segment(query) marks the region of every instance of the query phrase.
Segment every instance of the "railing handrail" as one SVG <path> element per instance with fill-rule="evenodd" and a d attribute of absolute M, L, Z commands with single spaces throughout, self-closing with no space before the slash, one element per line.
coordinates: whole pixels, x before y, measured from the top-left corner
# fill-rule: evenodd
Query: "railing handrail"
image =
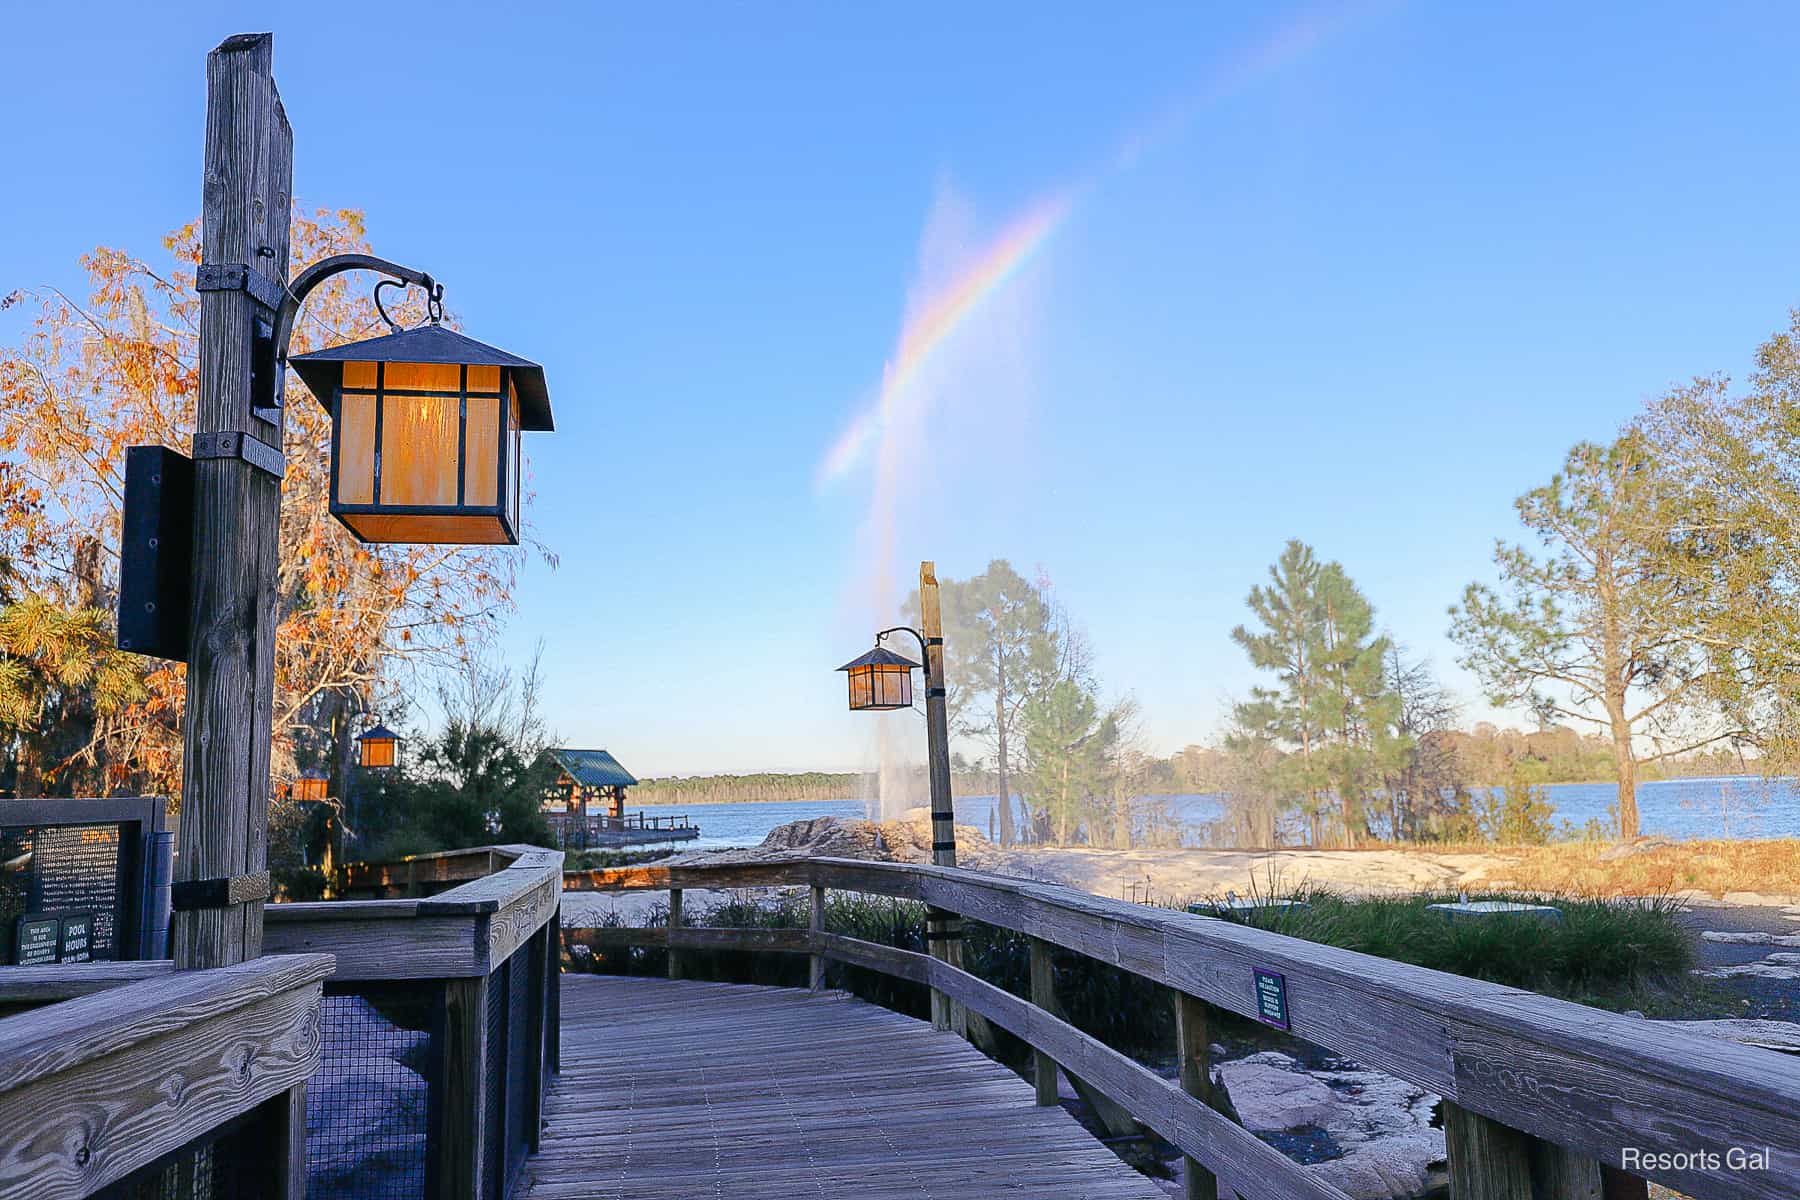
<path fill-rule="evenodd" d="M 1692 1194 L 1763 1198 L 1785 1197 L 1800 1180 L 1800 1149 L 1792 1145 L 1793 1114 L 1800 1111 L 1800 1062 L 1778 1053 L 1663 1027 L 1522 990 L 1314 943 L 1212 918 L 1107 899 L 1058 885 L 954 868 L 843 859 L 799 857 L 771 862 L 610 868 L 584 873 L 597 891 L 798 885 L 859 891 L 912 900 L 1042 940 L 1146 977 L 1193 998 L 1256 1019 L 1255 968 L 1283 974 L 1292 1033 L 1441 1095 L 1461 1108 L 1617 1166 L 1624 1146 L 1681 1153 L 1700 1147 L 1769 1147 L 1772 1160 L 1763 1171 L 1632 1170 Z M 949 965 L 930 959 L 933 987 L 955 991 Z M 668 930 L 669 946 L 690 945 L 692 930 Z M 814 938 L 815 951 L 832 955 L 835 934 Z"/>
<path fill-rule="evenodd" d="M 113 987 L 0 1020 L 0 1092 L 15 1089 L 43 1076 L 68 1070 L 149 1040 L 167 1036 L 186 1025 L 232 1012 L 280 993 L 321 981 L 332 973 L 333 961 L 327 953 L 262 957 L 214 970 L 170 972 Z"/>
<path fill-rule="evenodd" d="M 325 901 L 273 904 L 265 908 L 265 945 L 275 951 L 319 950 L 337 955 L 336 980 L 459 978 L 491 974 L 516 946 L 552 919 L 560 902 L 563 856 L 561 851 L 517 844 L 479 847 L 453 854 L 484 854 L 504 866 L 431 897 L 410 899 Z"/>
<path fill-rule="evenodd" d="M 218 969 L 160 973 L 112 987 L 0 1019 L 0 1197 L 87 1196 L 261 1113 L 253 1171 L 265 1177 L 249 1184 L 260 1194 L 287 1196 L 304 1181 L 304 1089 L 321 1059 L 320 1013 L 322 985 L 334 965 L 328 954 L 261 957 Z"/>

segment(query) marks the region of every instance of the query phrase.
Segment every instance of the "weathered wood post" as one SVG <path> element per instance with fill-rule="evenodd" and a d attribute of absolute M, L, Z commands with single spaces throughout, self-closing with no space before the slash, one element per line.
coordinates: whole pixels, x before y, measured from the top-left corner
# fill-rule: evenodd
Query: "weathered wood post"
<path fill-rule="evenodd" d="M 471 1200 L 482 1195 L 486 1187 L 485 1156 L 497 1150 L 483 1143 L 487 1135 L 484 1101 L 490 1055 L 499 1053 L 499 1048 L 488 1045 L 487 977 L 452 978 L 444 982 L 443 1019 L 442 1135 L 429 1148 L 435 1158 L 440 1197 Z"/>
<path fill-rule="evenodd" d="M 1210 1107 L 1216 1107 L 1213 1091 L 1210 1057 L 1211 1034 L 1208 1004 L 1177 990 L 1174 994 L 1177 1048 L 1180 1060 L 1180 1085 L 1187 1095 L 1200 1099 Z M 1184 1200 L 1218 1200 L 1218 1187 L 1215 1175 L 1201 1163 L 1190 1157 L 1184 1157 Z"/>
<path fill-rule="evenodd" d="M 182 969 L 224 966 L 259 956 L 266 894 L 266 829 L 273 692 L 282 431 L 272 329 L 288 280 L 292 136 L 272 76 L 272 35 L 253 34 L 230 37 L 209 55 L 203 202 L 199 374 L 194 441 L 193 556 L 183 782 L 173 939 L 175 964 Z"/>
<path fill-rule="evenodd" d="M 1599 1163 L 1596 1159 L 1541 1139 L 1446 1101 L 1443 1106 L 1451 1200 L 1638 1200 L 1646 1200 L 1648 1193 L 1645 1180 Z"/>
<path fill-rule="evenodd" d="M 934 865 L 951 868 L 957 865 L 947 718 L 947 693 L 940 599 L 933 561 L 925 561 L 920 564 L 919 589 L 925 675 L 928 758 Z M 934 908 L 928 910 L 927 934 L 929 953 L 951 965 L 962 966 L 962 922 L 953 914 Z M 936 988 L 930 992 L 934 1028 L 966 1032 L 965 1020 L 958 1006 Z"/>
<path fill-rule="evenodd" d="M 671 887 L 669 895 L 669 904 L 667 926 L 668 935 L 667 962 L 667 977 L 672 980 L 682 979 L 682 967 L 680 954 L 676 947 L 677 932 L 683 927 L 683 890 L 678 887 Z"/>
<path fill-rule="evenodd" d="M 1029 941 L 1030 964 L 1030 990 L 1032 1003 L 1048 1012 L 1056 1007 L 1051 949 L 1049 944 L 1033 936 Z M 1053 1106 L 1059 1103 L 1057 1064 L 1044 1050 L 1034 1048 L 1035 1088 L 1036 1103 L 1041 1106 Z"/>
<path fill-rule="evenodd" d="M 271 34 L 230 36 L 208 55 L 200 270 L 199 371 L 193 443 L 193 514 L 182 813 L 174 881 L 173 956 L 177 969 L 208 969 L 236 964 L 261 954 L 263 907 L 269 893 L 266 839 L 272 721 L 282 443 L 281 386 L 273 333 L 288 282 L 292 136 L 273 78 Z M 305 1193 L 305 1087 L 304 1082 L 262 1104 L 250 1128 L 266 1150 L 267 1194 L 283 1198 Z"/>
<path fill-rule="evenodd" d="M 824 956 L 818 952 L 818 940 L 824 929 L 825 888 L 814 884 L 810 889 L 810 904 L 809 931 L 815 947 L 809 961 L 809 987 L 816 992 L 824 988 L 826 962 Z"/>

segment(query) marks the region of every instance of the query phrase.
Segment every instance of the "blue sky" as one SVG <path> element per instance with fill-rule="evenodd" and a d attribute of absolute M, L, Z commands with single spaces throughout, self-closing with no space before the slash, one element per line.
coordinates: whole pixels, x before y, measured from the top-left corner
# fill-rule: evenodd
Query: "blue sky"
<path fill-rule="evenodd" d="M 1001 556 L 1048 575 L 1093 644 L 1107 689 L 1137 696 L 1154 751 L 1204 739 L 1253 678 L 1227 636 L 1251 587 L 1291 535 L 1344 562 L 1397 638 L 1434 659 L 1478 717 L 1488 715 L 1445 640 L 1445 609 L 1514 527 L 1510 499 L 1548 476 L 1572 441 L 1607 436 L 1649 396 L 1698 372 L 1737 371 L 1800 296 L 1799 163 L 1789 151 L 1800 86 L 1791 61 L 1800 12 L 1771 5 L 1091 5 L 355 5 L 19 5 L 7 16 L 7 85 L 0 92 L 0 286 L 79 283 L 76 256 L 101 242 L 154 256 L 159 236 L 198 210 L 204 52 L 233 31 L 274 29 L 277 77 L 296 133 L 296 194 L 308 204 L 363 207 L 377 252 L 437 273 L 467 332 L 545 363 L 559 431 L 529 439 L 537 533 L 561 558 L 527 570 L 506 644 L 517 656 L 544 640 L 551 723 L 571 743 L 609 746 L 640 775 L 866 765 L 874 723 L 844 714 L 839 675 L 924 556 L 958 578 Z M 821 490 L 819 459 L 878 388 L 907 316 L 1023 213 L 1071 188 L 1077 198 L 1041 248 L 943 341 L 895 462 L 903 487 L 883 506 L 867 464 Z"/>

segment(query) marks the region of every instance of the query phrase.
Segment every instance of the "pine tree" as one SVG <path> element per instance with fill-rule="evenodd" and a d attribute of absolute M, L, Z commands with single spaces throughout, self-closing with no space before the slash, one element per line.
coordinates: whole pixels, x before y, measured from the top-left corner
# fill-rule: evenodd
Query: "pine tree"
<path fill-rule="evenodd" d="M 1337 562 L 1321 563 L 1309 545 L 1290 539 L 1270 573 L 1270 583 L 1253 588 L 1246 601 L 1262 630 L 1239 626 L 1231 634 L 1257 668 L 1275 674 L 1278 686 L 1253 689 L 1250 700 L 1235 707 L 1234 720 L 1244 738 L 1272 743 L 1289 751 L 1278 769 L 1283 790 L 1296 800 L 1315 844 L 1322 842 L 1326 821 L 1332 818 L 1351 845 L 1368 830 L 1368 804 L 1382 774 L 1407 746 L 1394 729 L 1400 708 L 1383 675 L 1382 664 L 1391 643 L 1374 632 L 1374 609 Z"/>

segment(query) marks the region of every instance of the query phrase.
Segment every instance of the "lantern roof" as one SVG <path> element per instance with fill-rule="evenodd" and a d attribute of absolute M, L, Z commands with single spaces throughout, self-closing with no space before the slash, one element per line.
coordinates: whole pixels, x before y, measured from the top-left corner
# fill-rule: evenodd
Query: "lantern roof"
<path fill-rule="evenodd" d="M 639 782 L 606 750 L 562 748 L 551 748 L 544 750 L 544 755 L 583 787 L 634 786 Z"/>
<path fill-rule="evenodd" d="M 396 362 L 498 366 L 511 370 L 520 405 L 520 428 L 526 431 L 552 431 L 554 424 L 542 366 L 478 341 L 438 324 L 427 324 L 408 330 L 291 357 L 289 363 L 322 406 L 329 407 L 333 393 L 341 381 L 344 364 L 351 362 Z"/>
<path fill-rule="evenodd" d="M 382 740 L 398 741 L 400 736 L 384 725 L 378 724 L 358 736 L 356 740 L 360 742 Z"/>
<path fill-rule="evenodd" d="M 902 666 L 908 668 L 917 668 L 920 664 L 882 647 L 878 647 L 837 669 L 842 672 L 865 666 Z"/>

